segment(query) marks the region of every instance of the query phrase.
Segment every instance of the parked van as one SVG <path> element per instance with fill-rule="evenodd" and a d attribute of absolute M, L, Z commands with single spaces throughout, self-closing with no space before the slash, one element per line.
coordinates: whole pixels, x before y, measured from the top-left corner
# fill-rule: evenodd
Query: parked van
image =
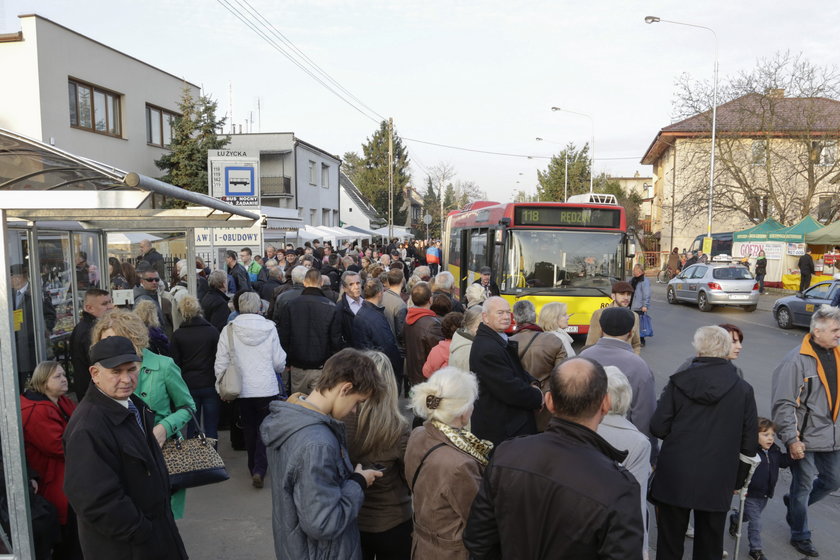
<path fill-rule="evenodd" d="M 731 256 L 733 244 L 733 232 L 727 232 L 723 233 L 712 233 L 712 249 L 710 254 L 710 258 L 720 255 Z M 703 241 L 706 236 L 704 235 L 698 235 L 691 244 L 690 251 L 695 251 L 702 250 L 703 246 Z"/>

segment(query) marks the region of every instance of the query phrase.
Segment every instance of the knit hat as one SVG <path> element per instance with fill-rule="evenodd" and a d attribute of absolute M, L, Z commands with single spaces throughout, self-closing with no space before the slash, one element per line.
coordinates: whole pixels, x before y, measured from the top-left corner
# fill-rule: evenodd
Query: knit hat
<path fill-rule="evenodd" d="M 633 312 L 626 308 L 620 307 L 608 307 L 603 310 L 599 320 L 599 323 L 604 334 L 611 336 L 622 336 L 628 334 L 633 329 L 635 320 Z"/>

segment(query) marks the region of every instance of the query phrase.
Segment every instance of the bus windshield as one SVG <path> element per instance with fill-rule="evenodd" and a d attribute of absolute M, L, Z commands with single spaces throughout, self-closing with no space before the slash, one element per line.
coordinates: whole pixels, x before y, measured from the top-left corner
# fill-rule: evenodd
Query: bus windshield
<path fill-rule="evenodd" d="M 602 289 L 608 292 L 613 280 L 623 276 L 623 246 L 621 233 L 538 230 L 510 230 L 506 267 L 503 279 L 502 291 L 515 293 L 537 288 L 597 288 L 592 295 L 603 295 Z"/>

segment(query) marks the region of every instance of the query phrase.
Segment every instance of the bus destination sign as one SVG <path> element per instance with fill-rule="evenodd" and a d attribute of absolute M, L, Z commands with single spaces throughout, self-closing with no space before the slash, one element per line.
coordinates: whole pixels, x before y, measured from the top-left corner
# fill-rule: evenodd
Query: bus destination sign
<path fill-rule="evenodd" d="M 556 207 L 524 207 L 515 207 L 514 218 L 514 226 L 541 226 L 593 228 L 609 228 L 616 229 L 620 227 L 620 209 L 614 208 Z"/>

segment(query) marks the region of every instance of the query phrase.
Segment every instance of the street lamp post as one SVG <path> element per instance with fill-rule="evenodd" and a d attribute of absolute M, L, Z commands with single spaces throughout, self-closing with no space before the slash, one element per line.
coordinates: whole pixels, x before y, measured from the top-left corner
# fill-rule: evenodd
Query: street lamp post
<path fill-rule="evenodd" d="M 714 61 L 713 84 L 712 120 L 711 129 L 711 146 L 708 209 L 707 236 L 711 245 L 713 209 L 713 192 L 715 172 L 716 140 L 716 116 L 718 85 L 718 74 L 719 70 L 718 57 L 718 39 L 715 31 L 709 27 L 683 22 L 662 19 L 655 16 L 646 16 L 644 20 L 647 24 L 657 23 L 661 22 L 697 28 L 711 32 L 714 38 Z"/>
<path fill-rule="evenodd" d="M 569 110 L 558 107 L 551 107 L 551 111 L 559 111 L 585 117 L 590 120 L 591 127 L 590 158 L 590 193 L 594 193 L 593 186 L 595 145 L 594 126 L 594 120 L 592 116 L 588 114 Z"/>

